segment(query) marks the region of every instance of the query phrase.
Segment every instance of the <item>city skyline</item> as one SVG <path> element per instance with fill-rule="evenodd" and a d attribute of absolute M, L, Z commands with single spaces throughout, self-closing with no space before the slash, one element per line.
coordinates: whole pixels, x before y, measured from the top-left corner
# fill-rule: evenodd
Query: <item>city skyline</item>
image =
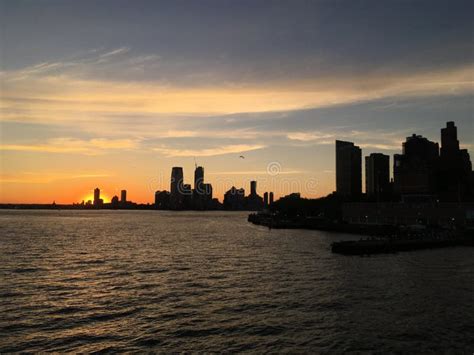
<path fill-rule="evenodd" d="M 214 186 L 213 194 L 221 200 L 230 186 L 247 186 L 249 179 L 265 180 L 268 164 L 278 162 L 281 172 L 266 181 L 289 180 L 302 187 L 307 180 L 316 181 L 316 188 L 301 195 L 310 198 L 325 196 L 335 190 L 334 140 L 356 142 L 366 157 L 372 153 L 397 154 L 405 138 L 416 132 L 433 141 L 439 141 L 439 129 L 448 121 L 456 121 L 461 147 L 474 151 L 474 127 L 472 118 L 473 76 L 471 1 L 432 1 L 379 3 L 375 2 L 274 2 L 271 7 L 261 2 L 204 1 L 196 3 L 137 1 L 132 5 L 127 2 L 11 1 L 1 0 L 2 41 L 1 80 L 1 178 L 0 203 L 70 203 L 87 199 L 95 187 L 100 186 L 105 202 L 125 187 L 133 200 L 141 203 L 152 202 L 154 191 L 167 189 L 169 172 L 176 163 L 186 168 L 184 179 L 193 182 L 194 159 L 208 170 L 207 181 Z M 274 191 L 275 198 L 293 192 L 260 181 L 258 186 L 264 191 Z M 229 187 L 219 180 L 233 181 Z"/>
<path fill-rule="evenodd" d="M 454 121 L 447 121 L 445 127 L 440 128 L 440 144 L 414 133 L 401 144 L 401 152 L 395 153 L 391 159 L 389 155 L 377 152 L 364 155 L 362 149 L 353 142 L 335 140 L 335 189 L 325 196 L 336 195 L 340 198 L 356 201 L 365 200 L 370 201 L 409 200 L 414 198 L 418 201 L 459 201 L 472 198 L 474 191 L 474 173 L 468 148 L 464 150 L 458 138 L 457 126 Z M 168 188 L 154 191 L 154 202 L 137 202 L 141 205 L 154 206 L 158 209 L 183 210 L 213 210 L 218 209 L 243 210 L 260 210 L 270 206 L 276 199 L 294 195 L 305 198 L 309 188 L 313 188 L 312 181 L 303 185 L 296 185 L 290 179 L 282 182 L 289 192 L 285 195 L 275 195 L 273 191 L 264 190 L 263 195 L 258 195 L 257 182 L 253 176 L 246 177 L 246 183 L 239 188 L 230 180 L 220 180 L 225 191 L 222 200 L 214 196 L 214 186 L 205 179 L 205 168 L 194 161 L 193 184 L 187 184 L 183 167 L 179 166 L 172 167 Z M 135 208 L 137 203 L 127 198 L 127 189 L 122 189 L 111 198 L 105 197 L 97 186 L 90 195 L 80 201 L 72 202 L 75 206 L 88 206 L 112 208 Z M 267 179 L 272 180 L 281 173 L 281 167 L 278 162 L 270 162 L 266 168 Z M 264 184 L 269 180 L 263 179 L 264 188 L 270 185 L 274 188 L 278 186 L 275 182 Z M 247 185 L 251 188 L 248 195 L 244 194 Z"/>

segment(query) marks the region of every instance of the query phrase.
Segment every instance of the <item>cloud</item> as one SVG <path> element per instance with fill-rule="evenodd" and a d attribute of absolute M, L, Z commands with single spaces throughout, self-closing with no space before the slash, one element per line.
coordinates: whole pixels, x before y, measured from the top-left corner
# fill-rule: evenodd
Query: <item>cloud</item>
<path fill-rule="evenodd" d="M 251 145 L 243 144 L 236 145 L 226 145 L 213 148 L 199 149 L 182 149 L 162 147 L 157 147 L 152 150 L 159 152 L 168 157 L 205 157 L 221 155 L 228 154 L 233 154 L 256 150 L 261 149 L 266 147 L 264 145 L 256 144 Z"/>
<path fill-rule="evenodd" d="M 102 173 L 71 173 L 67 174 L 63 173 L 27 172 L 11 173 L 4 173 L 0 174 L 0 183 L 17 183 L 34 184 L 49 183 L 61 180 L 91 179 L 107 177 L 111 176 L 110 174 Z"/>
<path fill-rule="evenodd" d="M 45 143 L 29 144 L 4 144 L 0 145 L 0 150 L 9 151 L 45 152 L 48 153 L 76 153 L 90 155 L 102 154 L 110 150 L 126 150 L 135 148 L 138 145 L 136 141 L 128 139 L 96 139 L 84 140 L 72 138 L 55 138 L 49 140 Z"/>
<path fill-rule="evenodd" d="M 34 116 L 41 112 L 47 121 L 76 121 L 77 116 L 103 116 L 107 114 L 129 113 L 131 115 L 186 115 L 191 116 L 214 115 L 226 115 L 240 113 L 258 113 L 301 110 L 305 109 L 331 107 L 390 98 L 428 97 L 442 95 L 465 95 L 474 93 L 474 65 L 428 72 L 419 72 L 414 74 L 374 72 L 358 76 L 313 78 L 290 81 L 284 80 L 267 83 L 247 83 L 243 85 L 236 83 L 210 86 L 200 81 L 191 86 L 181 86 L 169 81 L 109 80 L 102 81 L 90 78 L 85 72 L 77 73 L 59 70 L 53 76 L 48 70 L 66 69 L 72 64 L 56 62 L 58 63 L 44 63 L 13 73 L 3 71 L 2 76 L 11 79 L 4 82 L 0 104 L 7 120 L 34 120 Z M 124 48 L 105 53 L 124 52 Z M 120 68 L 128 66 L 120 65 L 115 72 L 120 72 Z"/>
<path fill-rule="evenodd" d="M 332 134 L 317 132 L 291 132 L 287 134 L 287 138 L 291 140 L 303 141 L 304 142 L 315 141 L 319 141 L 320 144 L 327 144 L 327 142 L 333 142 L 335 136 L 336 135 Z"/>
<path fill-rule="evenodd" d="M 130 48 L 126 47 L 121 47 L 103 54 L 99 55 L 100 58 L 105 58 L 120 54 L 122 54 L 126 53 L 130 51 Z"/>

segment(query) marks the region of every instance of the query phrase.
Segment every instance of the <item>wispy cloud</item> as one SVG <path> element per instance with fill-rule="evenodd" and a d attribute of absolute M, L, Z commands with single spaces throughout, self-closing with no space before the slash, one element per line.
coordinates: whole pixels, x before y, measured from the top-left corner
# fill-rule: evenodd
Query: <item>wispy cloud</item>
<path fill-rule="evenodd" d="M 130 48 L 126 47 L 122 47 L 115 49 L 106 53 L 99 55 L 100 58 L 105 58 L 120 54 L 122 54 L 126 53 L 130 51 Z"/>
<path fill-rule="evenodd" d="M 164 147 L 158 147 L 153 149 L 153 150 L 161 153 L 166 156 L 171 157 L 207 157 L 228 154 L 234 154 L 261 149 L 266 147 L 264 145 L 256 144 L 249 145 L 245 144 L 239 144 L 237 145 L 226 145 L 212 148 L 198 149 L 183 149 Z"/>
<path fill-rule="evenodd" d="M 112 150 L 126 150 L 135 148 L 138 145 L 136 141 L 128 139 L 97 139 L 83 140 L 72 138 L 55 138 L 49 140 L 45 143 L 27 144 L 4 144 L 0 145 L 0 150 L 9 151 L 22 151 L 35 152 L 58 153 L 76 153 L 90 155 L 102 154 L 107 151 Z"/>
<path fill-rule="evenodd" d="M 191 86 L 181 86 L 171 81 L 109 80 L 101 81 L 90 77 L 84 69 L 85 62 L 81 64 L 81 72 L 69 71 L 74 64 L 60 61 L 52 63 L 43 63 L 15 72 L 3 72 L 2 77 L 6 78 L 0 103 L 4 112 L 8 115 L 20 110 L 29 110 L 21 116 L 24 120 L 29 118 L 28 112 L 46 112 L 50 121 L 59 118 L 66 121 L 78 112 L 101 116 L 105 113 L 119 113 L 167 115 L 225 115 L 239 113 L 258 113 L 296 110 L 329 107 L 378 100 L 389 97 L 400 98 L 446 95 L 462 95 L 474 93 L 474 65 L 429 72 L 385 74 L 381 73 L 370 73 L 360 76 L 325 78 L 311 78 L 295 81 L 276 81 L 271 83 L 259 84 L 209 86 L 204 83 Z M 109 58 L 121 53 L 126 54 L 129 48 L 123 47 L 100 55 Z M 116 68 L 116 73 L 126 69 L 126 64 Z M 300 135 L 299 140 L 306 139 Z"/>

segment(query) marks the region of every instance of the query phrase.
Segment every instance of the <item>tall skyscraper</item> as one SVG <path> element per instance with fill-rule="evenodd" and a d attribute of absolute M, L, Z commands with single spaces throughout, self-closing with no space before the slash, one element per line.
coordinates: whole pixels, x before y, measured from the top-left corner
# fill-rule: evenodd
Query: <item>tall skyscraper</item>
<path fill-rule="evenodd" d="M 454 122 L 450 121 L 451 122 L 447 122 L 446 127 L 441 129 L 441 147 L 440 154 L 442 158 L 445 157 L 452 156 L 458 154 L 459 150 L 459 142 L 457 138 L 457 128 Z"/>
<path fill-rule="evenodd" d="M 395 193 L 402 195 L 408 195 L 412 194 L 419 195 L 433 195 L 436 191 L 436 171 L 439 154 L 439 147 L 438 143 L 433 142 L 419 135 L 414 134 L 406 139 L 402 146 L 402 154 L 394 154 L 394 187 Z"/>
<path fill-rule="evenodd" d="M 362 189 L 362 179 L 361 175 L 362 165 L 362 160 L 361 149 L 352 142 L 348 142 L 336 140 L 336 188 L 337 194 L 341 195 L 341 196 L 354 197 L 361 195 Z"/>
<path fill-rule="evenodd" d="M 474 175 L 472 171 L 472 165 L 468 151 L 465 149 L 460 149 L 457 134 L 457 129 L 454 122 L 447 122 L 446 127 L 441 129 L 441 139 L 440 160 L 438 169 L 437 186 L 439 198 L 444 201 L 460 201 L 465 199 L 474 194 Z"/>
<path fill-rule="evenodd" d="M 269 197 L 269 205 L 271 205 L 274 201 L 274 193 L 272 192 L 270 192 Z"/>
<path fill-rule="evenodd" d="M 199 166 L 198 165 L 195 169 L 194 178 L 194 188 L 197 194 L 201 195 L 205 194 L 204 187 L 203 188 L 204 180 L 204 171 L 203 167 Z"/>
<path fill-rule="evenodd" d="M 264 207 L 267 207 L 269 204 L 269 197 L 268 192 L 265 192 L 264 195 Z"/>
<path fill-rule="evenodd" d="M 173 167 L 171 175 L 170 194 L 170 207 L 173 209 L 178 209 L 182 207 L 183 201 L 183 195 L 184 191 L 183 182 L 183 171 L 182 167 Z"/>
<path fill-rule="evenodd" d="M 257 187 L 257 181 L 251 181 L 250 184 L 250 195 L 253 196 L 257 195 L 257 191 L 256 193 Z"/>
<path fill-rule="evenodd" d="M 390 181 L 389 180 L 389 160 L 390 160 L 389 156 L 381 153 L 373 153 L 365 157 L 366 185 L 366 194 L 374 197 L 381 198 L 387 196 L 389 188 Z"/>
<path fill-rule="evenodd" d="M 94 199 L 93 204 L 97 206 L 98 205 L 99 205 L 101 201 L 100 196 L 100 190 L 99 188 L 95 188 L 94 191 Z"/>
<path fill-rule="evenodd" d="M 121 200 L 120 198 L 121 203 L 126 203 L 127 199 L 127 191 L 125 190 L 121 190 Z"/>

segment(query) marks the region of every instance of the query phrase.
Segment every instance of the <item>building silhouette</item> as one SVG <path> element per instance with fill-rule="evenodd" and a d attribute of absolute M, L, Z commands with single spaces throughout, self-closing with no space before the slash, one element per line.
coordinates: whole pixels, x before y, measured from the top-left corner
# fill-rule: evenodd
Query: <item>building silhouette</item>
<path fill-rule="evenodd" d="M 121 196 L 120 201 L 123 205 L 124 204 L 127 202 L 127 191 L 125 190 L 121 190 Z"/>
<path fill-rule="evenodd" d="M 264 202 L 262 197 L 257 194 L 257 182 L 253 180 L 254 181 L 250 181 L 250 194 L 245 199 L 245 208 L 248 210 L 261 210 L 264 206 Z"/>
<path fill-rule="evenodd" d="M 375 197 L 378 201 L 382 198 L 387 198 L 389 194 L 390 180 L 390 168 L 389 164 L 390 158 L 389 156 L 381 153 L 373 153 L 365 157 L 365 164 L 366 194 L 370 197 Z"/>
<path fill-rule="evenodd" d="M 170 207 L 170 193 L 167 191 L 156 191 L 155 194 L 155 208 L 158 209 L 169 209 Z"/>
<path fill-rule="evenodd" d="M 93 205 L 97 207 L 99 207 L 103 205 L 103 199 L 100 198 L 100 190 L 99 188 L 95 188 L 94 191 L 94 196 Z"/>
<path fill-rule="evenodd" d="M 250 183 L 250 187 L 251 193 L 250 191 L 250 196 L 256 196 L 257 194 L 256 189 L 257 191 L 257 182 L 255 181 L 251 181 Z"/>
<path fill-rule="evenodd" d="M 275 193 L 271 192 L 269 194 L 269 205 L 272 205 L 274 201 L 274 194 Z"/>
<path fill-rule="evenodd" d="M 224 202 L 223 200 L 224 209 L 229 210 L 244 210 L 245 208 L 245 191 L 243 188 L 237 189 L 236 187 L 232 186 L 230 190 L 227 191 L 224 195 Z"/>
<path fill-rule="evenodd" d="M 336 191 L 338 195 L 346 197 L 356 198 L 360 196 L 362 192 L 362 177 L 361 173 L 362 167 L 362 160 L 361 149 L 352 142 L 348 142 L 336 140 Z"/>
<path fill-rule="evenodd" d="M 439 155 L 439 147 L 438 143 L 433 142 L 420 135 L 414 134 L 406 139 L 402 146 L 402 154 L 394 154 L 394 189 L 396 194 L 401 196 L 418 195 L 433 196 L 436 192 L 436 172 Z"/>
<path fill-rule="evenodd" d="M 192 200 L 193 207 L 198 210 L 202 210 L 206 208 L 206 200 L 204 182 L 204 168 L 200 166 L 196 166 L 194 174 L 194 190 L 191 192 L 193 193 Z"/>
<path fill-rule="evenodd" d="M 111 207 L 115 209 L 117 209 L 119 206 L 119 200 L 118 195 L 117 197 L 116 195 L 112 197 L 111 202 Z"/>
<path fill-rule="evenodd" d="M 269 196 L 268 192 L 265 192 L 264 195 L 264 207 L 268 207 L 269 205 Z"/>
<path fill-rule="evenodd" d="M 173 167 L 171 172 L 170 195 L 170 209 L 179 209 L 183 208 L 184 196 L 183 191 L 184 193 L 183 178 L 183 167 Z"/>
<path fill-rule="evenodd" d="M 195 168 L 194 177 L 194 188 L 197 193 L 203 195 L 204 193 L 203 185 L 204 183 L 204 168 L 200 166 L 198 166 Z"/>
<path fill-rule="evenodd" d="M 460 149 L 457 134 L 457 128 L 452 121 L 446 123 L 446 127 L 441 129 L 441 143 L 440 156 L 438 168 L 437 183 L 439 198 L 444 201 L 459 201 L 463 200 L 474 193 L 472 165 L 468 151 L 465 149 Z"/>

